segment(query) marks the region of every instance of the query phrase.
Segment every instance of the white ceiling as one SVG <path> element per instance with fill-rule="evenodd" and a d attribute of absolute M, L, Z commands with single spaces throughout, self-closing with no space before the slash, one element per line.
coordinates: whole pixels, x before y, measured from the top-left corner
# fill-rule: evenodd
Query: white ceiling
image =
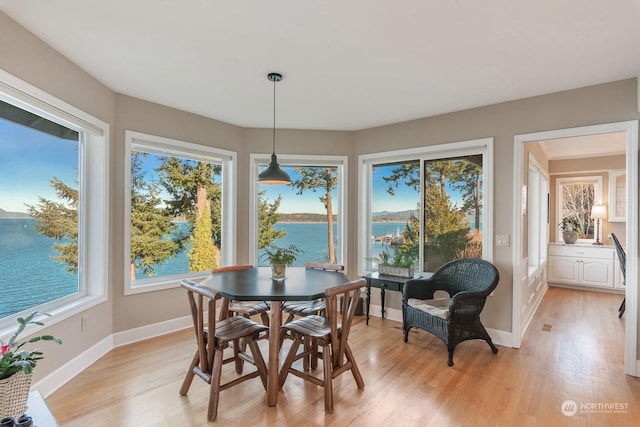
<path fill-rule="evenodd" d="M 637 76 L 640 68 L 640 0 L 307 0 L 174 1 L 163 0 L 0 0 L 0 9 L 114 91 L 246 127 L 271 127 L 273 123 L 273 85 L 265 76 L 274 70 L 285 76 L 277 86 L 277 128 L 356 130 Z"/>
<path fill-rule="evenodd" d="M 610 133 L 570 137 L 539 141 L 541 147 L 549 160 L 557 160 L 607 156 L 616 155 L 622 155 L 626 154 L 626 146 L 627 136 L 626 132 L 612 132 Z"/>

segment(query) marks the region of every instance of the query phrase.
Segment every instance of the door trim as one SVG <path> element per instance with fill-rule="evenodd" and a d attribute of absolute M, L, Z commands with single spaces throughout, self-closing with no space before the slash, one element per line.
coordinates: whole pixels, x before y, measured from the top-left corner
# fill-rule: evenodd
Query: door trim
<path fill-rule="evenodd" d="M 517 348 L 521 347 L 522 337 L 524 331 L 521 325 L 521 295 L 520 288 L 521 278 L 523 274 L 520 260 L 522 259 L 522 238 L 523 226 L 522 222 L 523 208 L 519 202 L 521 190 L 523 183 L 523 143 L 568 137 L 589 135 L 625 131 L 626 135 L 627 208 L 626 215 L 629 224 L 632 219 L 638 218 L 638 142 L 638 120 L 628 121 L 547 131 L 518 135 L 514 137 L 514 206 L 516 215 L 513 222 L 513 286 L 512 317 L 512 346 Z M 626 290 L 624 372 L 629 375 L 639 376 L 640 364 L 638 360 L 637 344 L 638 324 L 638 262 L 629 262 L 626 267 Z M 626 226 L 626 249 L 627 257 L 632 260 L 638 260 L 638 234 L 635 227 Z"/>

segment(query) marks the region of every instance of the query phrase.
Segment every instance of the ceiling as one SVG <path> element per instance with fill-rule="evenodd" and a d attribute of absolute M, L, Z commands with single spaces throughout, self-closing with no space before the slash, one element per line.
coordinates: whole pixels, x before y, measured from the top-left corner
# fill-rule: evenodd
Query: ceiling
<path fill-rule="evenodd" d="M 549 160 L 557 160 L 607 156 L 616 155 L 626 155 L 626 148 L 627 136 L 626 132 L 613 132 L 609 133 L 579 136 L 546 140 L 538 142 Z"/>
<path fill-rule="evenodd" d="M 357 130 L 548 93 L 636 77 L 640 69 L 640 1 L 636 0 L 485 0 L 481 1 L 447 0 L 274 0 L 210 1 L 131 0 L 0 0 L 1 10 L 114 91 L 244 127 L 271 127 L 273 123 L 273 84 L 267 80 L 267 72 L 281 72 L 285 78 L 276 86 L 277 128 Z"/>

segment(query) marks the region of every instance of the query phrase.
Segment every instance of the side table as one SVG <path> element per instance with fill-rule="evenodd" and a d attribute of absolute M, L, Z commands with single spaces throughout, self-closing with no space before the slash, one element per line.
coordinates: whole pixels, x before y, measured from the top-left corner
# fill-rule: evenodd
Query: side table
<path fill-rule="evenodd" d="M 405 282 L 412 278 L 408 278 L 395 276 L 380 275 L 378 272 L 374 272 L 362 277 L 366 280 L 366 324 L 368 325 L 369 318 L 370 300 L 371 287 L 379 288 L 381 293 L 381 311 L 383 320 L 385 316 L 385 294 L 386 290 L 398 291 L 402 292 L 403 287 Z M 423 276 L 417 274 L 412 277 L 415 278 L 419 278 Z"/>
<path fill-rule="evenodd" d="M 34 426 L 41 427 L 60 427 L 47 405 L 39 391 L 35 390 L 29 393 L 28 397 L 26 414 L 32 418 Z"/>

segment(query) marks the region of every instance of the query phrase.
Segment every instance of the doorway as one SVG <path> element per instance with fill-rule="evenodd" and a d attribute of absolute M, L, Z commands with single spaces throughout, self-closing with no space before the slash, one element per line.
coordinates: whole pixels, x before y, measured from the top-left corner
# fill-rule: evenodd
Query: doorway
<path fill-rule="evenodd" d="M 528 168 L 528 159 L 524 158 L 525 144 L 538 141 L 547 141 L 567 138 L 609 134 L 622 131 L 625 137 L 626 207 L 626 219 L 638 218 L 638 165 L 636 161 L 638 150 L 638 121 L 628 121 L 615 123 L 541 132 L 514 136 L 514 201 L 523 198 L 525 166 Z M 521 312 L 523 296 L 523 277 L 528 277 L 528 263 L 522 261 L 525 259 L 523 246 L 526 242 L 524 229 L 526 225 L 523 220 L 526 210 L 526 203 L 515 203 L 516 216 L 513 225 L 513 262 L 514 270 L 513 279 L 512 334 L 513 346 L 519 348 L 526 328 Z M 638 376 L 637 358 L 637 319 L 638 271 L 636 263 L 627 263 L 626 273 L 627 283 L 625 290 L 627 303 L 624 358 L 625 374 Z M 627 257 L 637 259 L 638 237 L 634 227 L 628 226 L 625 232 L 625 240 L 627 248 Z M 553 224 L 550 220 L 550 229 Z"/>

